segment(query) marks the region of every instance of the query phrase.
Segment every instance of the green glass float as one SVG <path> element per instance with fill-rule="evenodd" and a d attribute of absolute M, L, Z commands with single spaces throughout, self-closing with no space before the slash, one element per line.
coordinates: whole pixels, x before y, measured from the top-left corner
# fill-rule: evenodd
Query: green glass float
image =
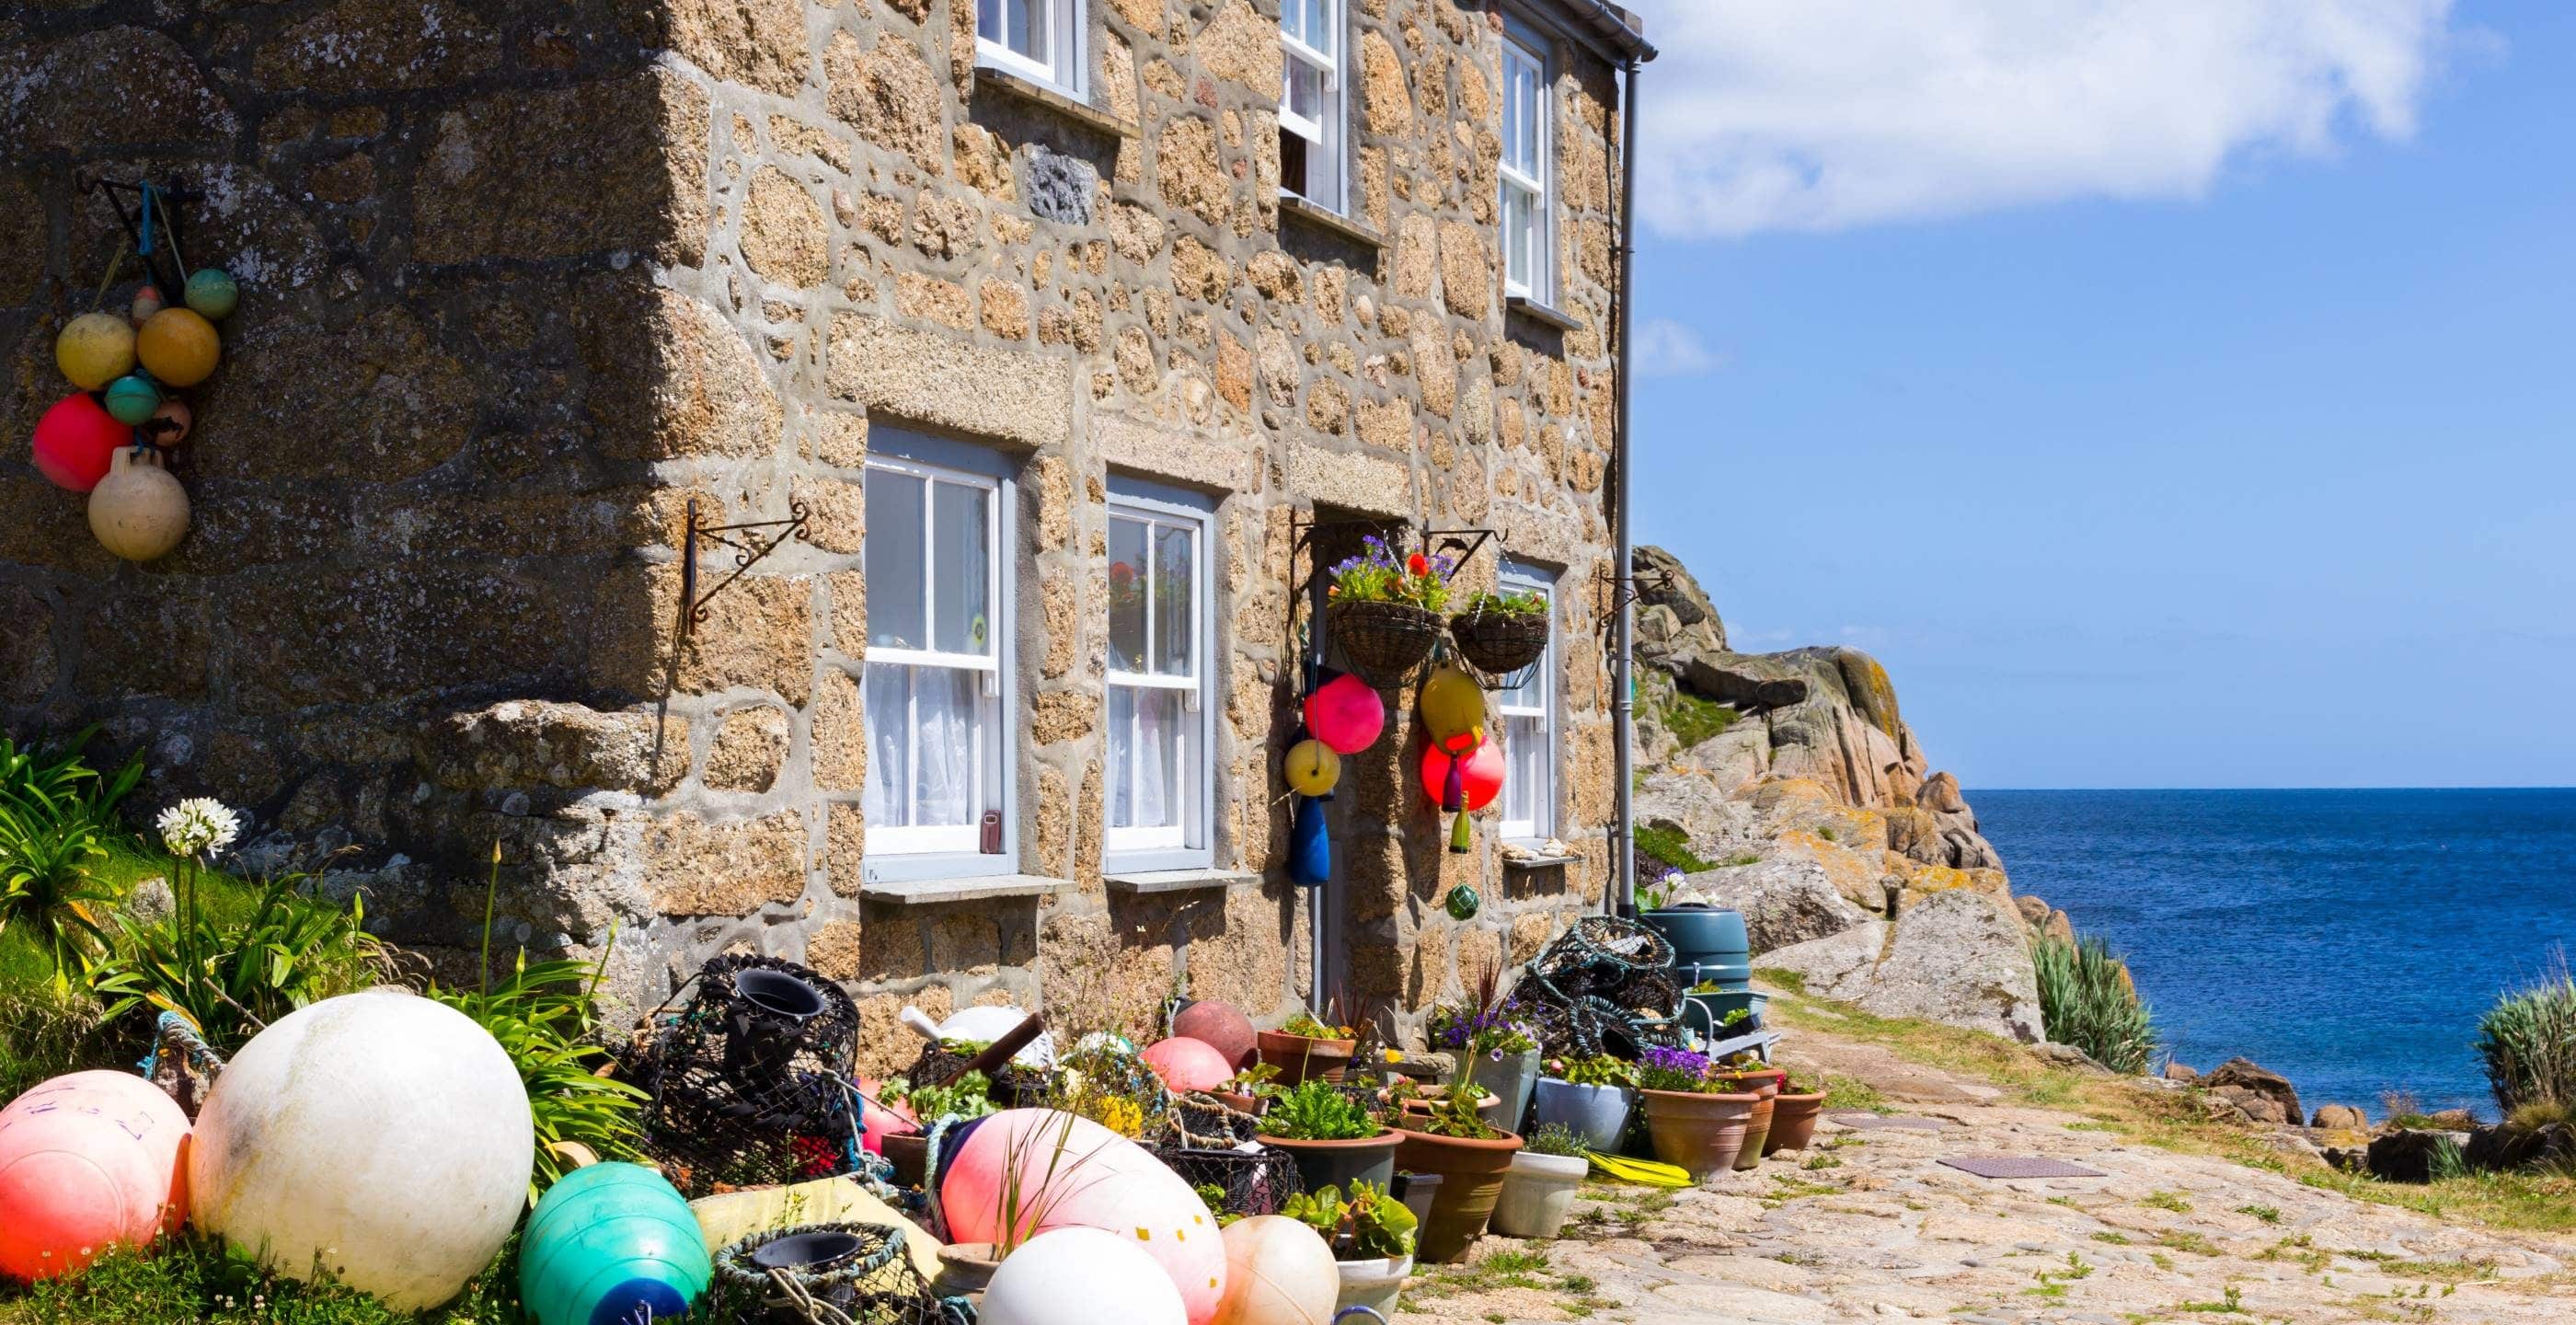
<path fill-rule="evenodd" d="M 139 373 L 119 377 L 108 385 L 103 394 L 103 403 L 108 414 L 118 422 L 130 426 L 140 425 L 151 417 L 164 401 L 160 388 L 149 378 Z"/>
<path fill-rule="evenodd" d="M 209 267 L 194 272 L 186 282 L 183 298 L 187 308 L 212 321 L 224 319 L 237 307 L 239 293 L 235 278 L 224 269 Z"/>
<path fill-rule="evenodd" d="M 1467 885 L 1462 884 L 1453 886 L 1447 896 L 1444 908 L 1452 918 L 1462 922 L 1472 919 L 1481 910 L 1481 898 L 1475 889 Z"/>

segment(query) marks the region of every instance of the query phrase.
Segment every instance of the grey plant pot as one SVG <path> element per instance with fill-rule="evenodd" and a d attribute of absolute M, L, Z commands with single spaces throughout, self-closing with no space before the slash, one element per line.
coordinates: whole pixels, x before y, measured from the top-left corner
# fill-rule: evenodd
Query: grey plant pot
<path fill-rule="evenodd" d="M 1490 1058 L 1461 1051 L 1459 1076 L 1471 1075 L 1475 1086 L 1498 1097 L 1501 1102 L 1489 1121 L 1505 1131 L 1518 1132 L 1540 1070 L 1540 1055 L 1534 1048 L 1496 1062 Z"/>
<path fill-rule="evenodd" d="M 1543 1077 L 1536 1082 L 1532 1115 L 1532 1128 L 1552 1124 L 1564 1125 L 1585 1138 L 1591 1149 L 1616 1154 L 1634 1108 L 1634 1092 L 1626 1087 L 1579 1085 L 1559 1079 Z"/>

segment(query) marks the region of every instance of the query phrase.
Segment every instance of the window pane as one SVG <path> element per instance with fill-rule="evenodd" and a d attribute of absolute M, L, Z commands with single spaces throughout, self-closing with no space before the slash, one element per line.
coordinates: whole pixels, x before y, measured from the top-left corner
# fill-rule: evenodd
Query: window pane
<path fill-rule="evenodd" d="M 1504 155 L 1504 163 L 1515 168 L 1524 168 L 1517 154 L 1520 118 L 1520 65 L 1507 57 L 1505 87 L 1502 100 L 1503 120 L 1501 139 Z"/>
<path fill-rule="evenodd" d="M 1190 765 L 1185 750 L 1189 729 L 1185 721 L 1180 691 L 1111 685 L 1109 695 L 1110 826 L 1114 828 L 1178 828 L 1182 823 L 1187 797 L 1185 775 Z"/>
<path fill-rule="evenodd" d="M 933 503 L 935 648 L 946 653 L 987 654 L 991 640 L 989 614 L 989 490 L 965 485 L 939 482 L 933 484 Z"/>
<path fill-rule="evenodd" d="M 1320 70 L 1295 58 L 1286 61 L 1286 88 L 1288 109 L 1293 113 L 1311 120 L 1321 121 L 1324 113 L 1325 96 L 1323 75 Z"/>
<path fill-rule="evenodd" d="M 1304 11 L 1306 20 L 1303 39 L 1308 45 L 1320 53 L 1330 56 L 1336 53 L 1336 44 L 1330 21 L 1336 6 L 1332 0 L 1308 0 Z"/>
<path fill-rule="evenodd" d="M 921 667 L 911 669 L 916 725 L 913 824 L 919 826 L 965 826 L 976 824 L 984 801 L 982 760 L 985 716 L 980 695 L 979 674 L 963 668 Z M 873 769 L 868 780 L 873 785 L 879 780 Z"/>
<path fill-rule="evenodd" d="M 1152 607 L 1154 615 L 1153 631 L 1154 673 L 1168 676 L 1193 675 L 1195 579 L 1193 531 L 1184 527 L 1162 526 L 1155 529 L 1156 569 Z"/>
<path fill-rule="evenodd" d="M 1050 0 L 1003 0 L 1012 10 L 1013 49 L 1041 63 L 1051 62 Z"/>
<path fill-rule="evenodd" d="M 1109 553 L 1110 641 L 1110 669 L 1128 672 L 1144 672 L 1146 665 L 1146 597 L 1152 572 L 1147 560 L 1147 525 L 1133 519 L 1113 518 L 1110 523 Z"/>
<path fill-rule="evenodd" d="M 863 805 L 865 823 L 873 827 L 896 828 L 910 826 L 907 792 L 912 782 L 907 752 L 909 741 L 908 689 L 909 667 L 871 662 L 865 669 L 864 715 L 868 738 L 868 759 Z"/>
<path fill-rule="evenodd" d="M 1504 202 L 1504 243 L 1507 278 L 1516 284 L 1529 285 L 1532 276 L 1533 228 L 1533 211 L 1531 194 L 1518 186 L 1506 181 L 1502 187 Z"/>
<path fill-rule="evenodd" d="M 881 469 L 870 469 L 865 480 L 866 523 L 863 544 L 869 635 L 871 645 L 916 649 L 927 647 L 924 594 L 923 482 L 918 478 Z"/>
<path fill-rule="evenodd" d="M 1006 35 L 1004 27 L 1004 6 L 1007 0 L 979 0 L 977 12 L 978 32 L 985 39 L 1006 43 Z"/>
<path fill-rule="evenodd" d="M 1535 831 L 1546 826 L 1540 811 L 1550 792 L 1547 783 L 1547 751 L 1542 719 L 1534 717 L 1509 717 L 1503 723 L 1506 770 L 1503 820 Z"/>

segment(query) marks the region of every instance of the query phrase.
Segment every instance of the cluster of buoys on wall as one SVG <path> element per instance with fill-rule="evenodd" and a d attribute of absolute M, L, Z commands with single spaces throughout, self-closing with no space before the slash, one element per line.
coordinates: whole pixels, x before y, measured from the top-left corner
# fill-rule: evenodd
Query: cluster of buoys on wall
<path fill-rule="evenodd" d="M 1386 710 L 1377 690 L 1355 675 L 1336 675 L 1311 687 L 1302 707 L 1302 721 L 1282 759 L 1282 777 L 1298 803 L 1293 814 L 1287 864 L 1293 881 L 1305 886 L 1320 886 L 1331 876 L 1330 846 L 1320 805 L 1339 785 L 1342 758 L 1372 746 L 1385 729 Z M 1418 768 L 1423 793 L 1443 812 L 1454 814 L 1448 849 L 1461 854 L 1472 849 L 1469 815 L 1490 805 L 1502 789 L 1507 764 L 1498 745 L 1489 738 L 1484 687 L 1470 673 L 1452 664 L 1433 668 L 1421 687 L 1418 709 L 1428 740 Z"/>
<path fill-rule="evenodd" d="M 169 468 L 194 431 L 194 412 L 182 392 L 206 382 L 219 367 L 222 340 L 215 325 L 232 314 L 239 302 L 238 282 L 222 268 L 206 267 L 186 277 L 178 304 L 171 304 L 150 273 L 147 249 L 147 279 L 122 313 L 100 309 L 70 318 L 55 338 L 55 364 L 75 389 L 48 409 L 33 432 L 34 465 L 48 480 L 70 491 L 88 495 L 88 522 L 101 545 L 125 561 L 148 562 L 166 555 L 185 537 L 192 519 L 188 494 Z M 150 236 L 152 210 L 147 205 L 144 234 Z"/>

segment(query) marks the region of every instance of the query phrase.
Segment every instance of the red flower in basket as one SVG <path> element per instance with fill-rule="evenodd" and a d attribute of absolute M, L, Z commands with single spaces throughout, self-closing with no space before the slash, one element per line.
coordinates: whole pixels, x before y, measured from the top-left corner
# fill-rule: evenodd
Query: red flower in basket
<path fill-rule="evenodd" d="M 1409 573 L 1416 577 L 1427 576 L 1430 572 L 1430 564 L 1427 558 L 1418 552 L 1408 556 L 1407 566 Z"/>

